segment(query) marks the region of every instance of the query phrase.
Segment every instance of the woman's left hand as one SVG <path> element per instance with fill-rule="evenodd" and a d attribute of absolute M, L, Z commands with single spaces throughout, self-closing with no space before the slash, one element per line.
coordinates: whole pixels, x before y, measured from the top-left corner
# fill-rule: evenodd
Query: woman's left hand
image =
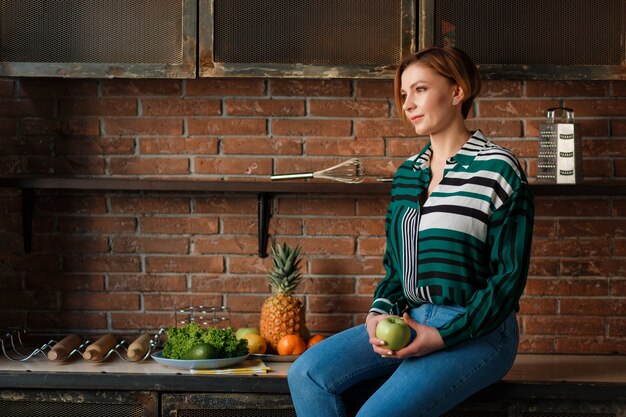
<path fill-rule="evenodd" d="M 415 338 L 405 347 L 397 351 L 392 351 L 384 346 L 376 347 L 376 351 L 385 357 L 390 357 L 399 359 L 403 359 L 411 357 L 424 356 L 430 353 L 441 349 L 445 347 L 444 342 L 436 328 L 420 324 L 415 321 L 405 312 L 402 318 L 404 322 L 414 330 L 416 334 Z"/>

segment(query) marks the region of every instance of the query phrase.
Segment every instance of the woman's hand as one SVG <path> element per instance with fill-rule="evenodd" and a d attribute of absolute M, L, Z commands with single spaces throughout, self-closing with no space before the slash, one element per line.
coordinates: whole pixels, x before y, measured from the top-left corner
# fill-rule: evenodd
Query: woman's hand
<path fill-rule="evenodd" d="M 401 359 L 412 357 L 424 356 L 432 352 L 442 349 L 445 345 L 437 329 L 433 327 L 420 324 L 415 321 L 405 312 L 403 318 L 404 322 L 414 330 L 416 334 L 415 338 L 405 347 L 397 351 L 392 351 L 386 348 L 383 341 L 375 337 L 375 331 L 376 325 L 372 323 L 375 320 L 367 320 L 368 332 L 370 336 L 370 342 L 373 346 L 374 351 L 386 357 Z M 376 316 L 376 324 L 381 319 L 385 317 L 385 315 Z M 373 325 L 372 329 L 373 333 L 370 332 L 370 326 Z"/>

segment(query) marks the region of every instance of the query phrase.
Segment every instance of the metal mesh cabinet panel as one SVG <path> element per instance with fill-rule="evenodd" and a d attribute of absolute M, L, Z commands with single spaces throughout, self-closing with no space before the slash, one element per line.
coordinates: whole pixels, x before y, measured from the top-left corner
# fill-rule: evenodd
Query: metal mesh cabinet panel
<path fill-rule="evenodd" d="M 0 0 L 0 75 L 49 75 L 72 76 L 195 76 L 196 3 L 188 0 Z"/>
<path fill-rule="evenodd" d="M 290 395 L 278 394 L 223 394 L 201 393 L 190 393 L 188 394 L 163 394 L 161 398 L 162 416 L 191 417 L 296 417 Z"/>
<path fill-rule="evenodd" d="M 121 391 L 37 390 L 1 390 L 0 395 L 0 416 L 15 417 L 99 417 L 103 416 L 114 417 L 158 417 L 158 393 L 152 392 Z"/>

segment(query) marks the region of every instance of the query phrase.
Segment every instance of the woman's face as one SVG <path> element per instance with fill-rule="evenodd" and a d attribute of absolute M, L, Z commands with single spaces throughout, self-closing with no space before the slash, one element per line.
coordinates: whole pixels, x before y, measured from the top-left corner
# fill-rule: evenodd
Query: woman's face
<path fill-rule="evenodd" d="M 418 135 L 427 135 L 436 134 L 450 125 L 456 115 L 453 103 L 454 98 L 460 89 L 448 79 L 438 74 L 431 69 L 417 63 L 413 63 L 406 68 L 401 76 L 401 92 L 403 99 L 403 109 L 406 116 L 413 124 Z"/>

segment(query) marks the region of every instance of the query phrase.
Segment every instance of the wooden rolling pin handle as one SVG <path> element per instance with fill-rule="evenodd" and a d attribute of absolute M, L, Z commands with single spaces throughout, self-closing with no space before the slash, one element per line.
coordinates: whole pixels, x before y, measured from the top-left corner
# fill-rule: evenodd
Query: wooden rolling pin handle
<path fill-rule="evenodd" d="M 59 342 L 53 346 L 51 350 L 48 352 L 47 356 L 49 360 L 62 360 L 66 358 L 71 352 L 79 346 L 82 340 L 80 336 L 76 334 L 72 334 L 64 338 Z"/>
<path fill-rule="evenodd" d="M 127 352 L 127 356 L 130 360 L 134 361 L 138 361 L 144 357 L 148 351 L 150 344 L 151 337 L 149 333 L 144 333 L 135 340 L 129 347 Z"/>
<path fill-rule="evenodd" d="M 93 361 L 98 361 L 102 359 L 117 343 L 117 339 L 113 334 L 108 334 L 101 337 L 95 342 L 91 344 L 87 347 L 83 356 L 85 359 Z"/>

